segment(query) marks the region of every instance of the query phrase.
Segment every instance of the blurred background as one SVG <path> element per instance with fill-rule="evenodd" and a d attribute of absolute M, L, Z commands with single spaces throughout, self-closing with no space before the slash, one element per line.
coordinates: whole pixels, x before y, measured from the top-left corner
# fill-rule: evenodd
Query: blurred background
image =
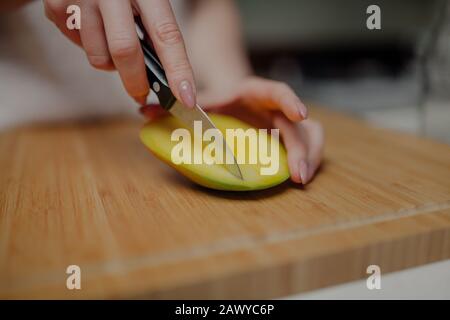
<path fill-rule="evenodd" d="M 384 0 L 380 1 L 352 0 L 337 1 L 333 0 L 280 0 L 274 1 L 240 0 L 239 4 L 243 18 L 247 43 L 254 66 L 258 73 L 287 82 L 293 86 L 302 98 L 363 117 L 379 125 L 421 134 L 450 143 L 450 0 Z M 371 3 L 381 7 L 381 30 L 367 30 L 366 25 L 366 9 Z"/>

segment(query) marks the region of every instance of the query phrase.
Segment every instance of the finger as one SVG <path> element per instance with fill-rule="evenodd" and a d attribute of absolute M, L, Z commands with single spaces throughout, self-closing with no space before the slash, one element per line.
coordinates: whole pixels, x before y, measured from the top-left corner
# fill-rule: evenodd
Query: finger
<path fill-rule="evenodd" d="M 240 90 L 244 91 L 242 95 L 244 104 L 259 107 L 257 108 L 263 107 L 270 110 L 281 110 L 287 118 L 293 121 L 299 121 L 307 118 L 307 109 L 292 89 L 287 84 L 275 81 L 256 78 L 253 79 L 246 82 L 245 86 Z"/>
<path fill-rule="evenodd" d="M 98 3 L 103 19 L 108 48 L 116 68 L 119 72 L 121 79 L 128 94 L 134 98 L 139 103 L 144 104 L 149 92 L 149 86 L 146 74 L 143 55 L 136 32 L 131 5 L 128 1 L 118 0 L 103 0 Z"/>
<path fill-rule="evenodd" d="M 274 127 L 280 129 L 280 133 L 283 139 L 284 144 L 287 150 L 288 156 L 288 164 L 292 180 L 297 183 L 306 183 L 308 178 L 307 149 L 305 144 L 299 132 L 297 125 L 289 120 L 284 114 L 279 113 L 279 114 L 274 115 Z"/>
<path fill-rule="evenodd" d="M 308 142 L 308 175 L 306 183 L 310 181 L 316 172 L 320 165 L 323 155 L 324 139 L 324 132 L 322 126 L 318 122 L 310 120 L 301 123 L 305 130 Z"/>
<path fill-rule="evenodd" d="M 58 29 L 75 44 L 81 46 L 81 41 L 79 31 L 76 29 L 69 29 L 66 23 L 67 17 L 67 10 L 70 4 L 72 4 L 67 1 L 55 0 L 45 0 L 44 5 L 45 14 L 48 19 L 53 22 Z"/>
<path fill-rule="evenodd" d="M 82 12 L 81 21 L 82 27 L 80 30 L 80 36 L 82 45 L 86 53 L 88 60 L 93 67 L 103 70 L 114 70 L 114 64 L 109 52 L 105 32 L 101 15 L 97 6 L 92 2 L 82 2 Z"/>
<path fill-rule="evenodd" d="M 137 0 L 143 22 L 153 42 L 156 51 L 166 72 L 170 87 L 175 96 L 188 107 L 193 107 L 196 103 L 196 96 L 193 72 L 187 55 L 184 43 L 183 38 L 168 0 Z"/>

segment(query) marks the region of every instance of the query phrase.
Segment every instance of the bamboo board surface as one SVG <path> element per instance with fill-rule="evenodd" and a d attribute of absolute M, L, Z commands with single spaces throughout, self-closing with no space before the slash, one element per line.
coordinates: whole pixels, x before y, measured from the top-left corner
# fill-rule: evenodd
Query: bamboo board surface
<path fill-rule="evenodd" d="M 303 189 L 288 182 L 274 189 L 248 193 L 231 193 L 212 191 L 195 186 L 152 156 L 138 140 L 141 122 L 132 120 L 111 120 L 91 123 L 30 126 L 0 133 L 0 298 L 273 298 L 367 277 L 366 269 L 369 264 L 378 264 L 383 273 L 450 258 L 450 147 L 439 143 L 372 127 L 362 122 L 317 108 L 311 113 L 325 125 L 327 140 L 324 164 L 314 181 Z M 73 264 L 81 267 L 81 290 L 67 290 L 66 285 L 66 267 Z"/>

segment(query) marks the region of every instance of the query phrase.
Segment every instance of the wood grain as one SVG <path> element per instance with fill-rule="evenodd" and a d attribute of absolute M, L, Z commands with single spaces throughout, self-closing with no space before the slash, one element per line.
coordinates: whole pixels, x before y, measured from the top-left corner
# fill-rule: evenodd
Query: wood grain
<path fill-rule="evenodd" d="M 312 114 L 325 125 L 327 141 L 324 164 L 314 182 L 304 188 L 287 183 L 271 190 L 247 193 L 231 193 L 212 191 L 193 185 L 150 154 L 137 138 L 141 124 L 133 120 L 113 120 L 92 122 L 39 125 L 11 130 L 0 134 L 0 298 L 271 298 L 365 277 L 368 264 L 379 264 L 383 273 L 450 258 L 450 147 L 439 143 L 372 127 L 359 121 L 318 108 Z M 82 290 L 66 289 L 66 267 L 72 264 L 80 265 L 82 272 Z"/>

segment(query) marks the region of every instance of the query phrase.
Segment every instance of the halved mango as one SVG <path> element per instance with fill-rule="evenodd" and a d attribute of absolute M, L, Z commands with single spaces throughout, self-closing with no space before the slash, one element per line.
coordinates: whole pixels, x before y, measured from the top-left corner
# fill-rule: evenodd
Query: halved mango
<path fill-rule="evenodd" d="M 172 148 L 179 142 L 170 140 L 173 131 L 178 128 L 185 128 L 180 121 L 171 116 L 165 116 L 149 123 L 142 128 L 140 136 L 142 141 L 157 157 L 171 166 L 188 178 L 198 184 L 213 189 L 235 191 L 244 191 L 265 189 L 280 184 L 289 178 L 286 152 L 281 142 L 278 146 L 279 161 L 278 168 L 275 174 L 269 175 L 262 175 L 260 170 L 263 165 L 260 162 L 260 157 L 256 157 L 258 161 L 254 164 L 239 164 L 243 177 L 243 181 L 226 170 L 225 166 L 218 164 L 182 164 L 176 165 L 171 160 L 171 156 Z M 216 114 L 210 114 L 211 119 L 218 129 L 226 136 L 225 129 L 236 129 L 240 128 L 246 130 L 253 127 L 235 118 L 228 116 Z M 236 147 L 234 151 L 236 157 L 238 151 Z M 194 138 L 191 131 L 192 142 Z"/>

